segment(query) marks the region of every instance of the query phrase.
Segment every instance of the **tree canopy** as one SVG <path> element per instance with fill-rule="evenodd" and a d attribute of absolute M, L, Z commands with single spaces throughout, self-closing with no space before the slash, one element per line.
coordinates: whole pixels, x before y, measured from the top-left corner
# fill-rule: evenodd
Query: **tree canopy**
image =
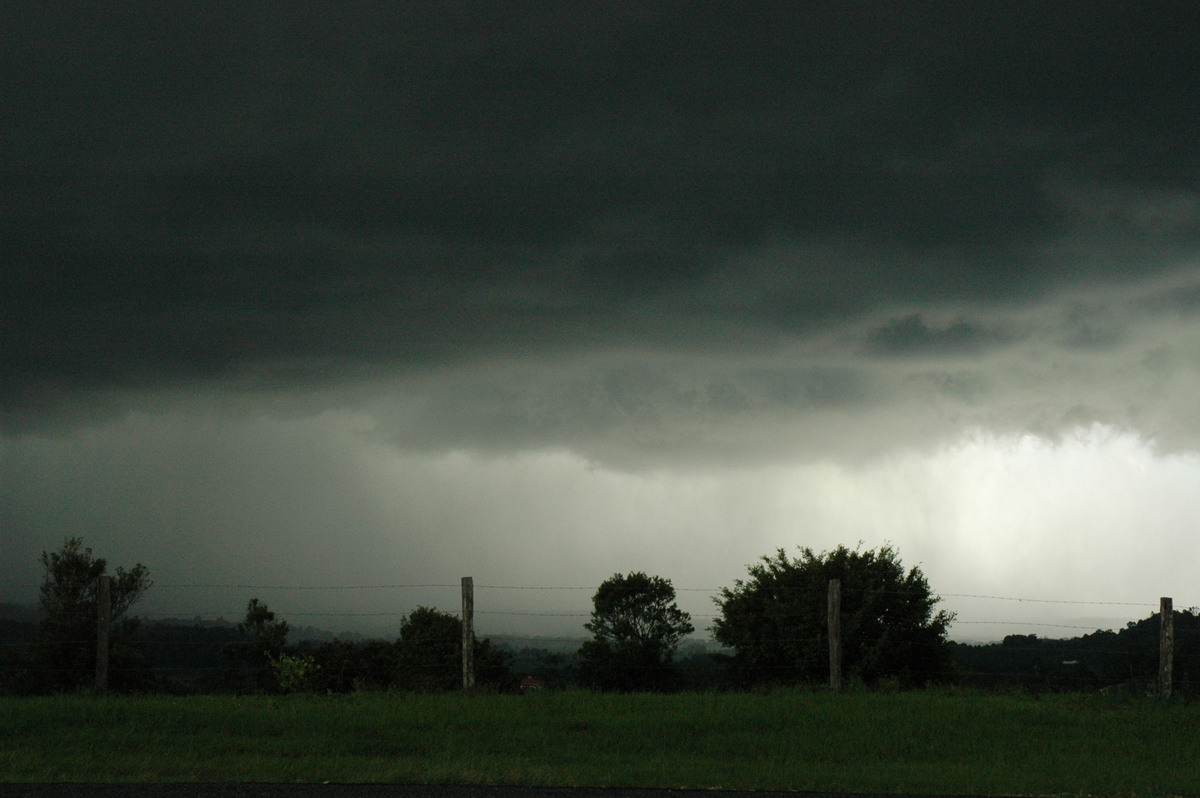
<path fill-rule="evenodd" d="M 639 572 L 626 575 L 616 574 L 602 583 L 593 597 L 594 608 L 590 620 L 584 627 L 595 636 L 580 647 L 580 676 L 584 683 L 600 689 L 629 691 L 670 689 L 679 683 L 679 673 L 672 663 L 674 652 L 682 638 L 694 631 L 689 615 L 675 605 L 675 590 L 669 580 Z"/>
<path fill-rule="evenodd" d="M 241 692 L 271 691 L 279 687 L 271 664 L 282 655 L 289 631 L 289 624 L 284 620 L 277 620 L 275 612 L 257 598 L 253 598 L 248 602 L 246 616 L 236 627 L 242 639 L 227 644 L 221 651 L 222 668 L 219 681 L 223 687 Z"/>
<path fill-rule="evenodd" d="M 30 654 L 28 691 L 49 692 L 73 689 L 93 682 L 96 664 L 97 579 L 107 573 L 107 560 L 98 557 L 78 538 L 68 538 L 58 551 L 43 551 L 39 559 L 45 571 L 38 598 L 45 615 L 37 626 Z M 130 569 L 118 567 L 110 588 L 110 635 L 109 639 L 110 685 L 113 689 L 133 688 L 149 677 L 140 656 L 128 645 L 136 630 L 136 621 L 114 624 L 152 585 L 146 566 L 139 562 Z"/>
<path fill-rule="evenodd" d="M 953 614 L 933 609 L 938 600 L 918 567 L 904 571 L 897 551 L 887 544 L 876 551 L 851 550 L 843 546 L 819 554 L 802 547 L 798 558 L 790 559 L 782 548 L 749 567 L 749 579 L 736 581 L 732 588 L 723 588 L 715 599 L 720 612 L 712 627 L 714 639 L 733 650 L 730 660 L 743 679 L 756 683 L 821 683 L 828 678 L 827 600 L 829 579 L 841 580 L 843 666 L 846 674 L 871 684 L 887 676 L 909 686 L 946 678 L 950 665 L 950 652 L 945 635 Z"/>
<path fill-rule="evenodd" d="M 419 606 L 402 620 L 400 630 L 400 680 L 404 688 L 423 692 L 451 690 L 462 685 L 462 623 L 453 615 L 423 606 Z"/>
<path fill-rule="evenodd" d="M 402 621 L 400 630 L 398 686 L 404 689 L 427 692 L 459 690 L 462 684 L 462 621 L 455 615 L 419 605 Z M 490 640 L 473 640 L 473 656 L 477 689 L 502 690 L 510 689 L 514 680 L 510 670 L 508 658 L 504 653 L 493 647 Z"/>
<path fill-rule="evenodd" d="M 84 547 L 81 538 L 68 538 L 58 552 L 43 551 L 39 559 L 44 569 L 44 578 L 39 590 L 39 602 L 49 617 L 92 611 L 94 617 L 96 602 L 96 586 L 98 577 L 106 573 L 107 560 L 94 556 L 91 547 Z M 117 620 L 154 584 L 148 577 L 148 569 L 139 562 L 130 570 L 118 566 L 110 591 L 111 620 Z"/>

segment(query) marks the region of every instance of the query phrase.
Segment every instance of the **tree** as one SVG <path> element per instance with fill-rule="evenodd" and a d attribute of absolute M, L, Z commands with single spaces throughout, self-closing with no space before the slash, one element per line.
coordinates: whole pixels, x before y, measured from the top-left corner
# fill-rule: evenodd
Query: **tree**
<path fill-rule="evenodd" d="M 462 685 L 462 623 L 456 616 L 427 607 L 419 606 L 402 620 L 400 631 L 400 655 L 401 683 L 404 688 L 423 692 L 450 690 Z"/>
<path fill-rule="evenodd" d="M 311 655 L 317 668 L 314 681 L 316 691 L 324 693 L 349 693 L 361 690 L 385 690 L 394 686 L 399 672 L 399 643 L 380 640 L 370 640 L 359 642 L 336 639 L 316 644 L 301 644 L 301 648 L 296 650 Z"/>
<path fill-rule="evenodd" d="M 321 667 L 312 654 L 293 651 L 281 653 L 278 657 L 271 660 L 271 671 L 277 685 L 283 693 L 311 692 L 317 688 Z"/>
<path fill-rule="evenodd" d="M 96 674 L 97 578 L 107 573 L 107 561 L 94 555 L 91 547 L 84 547 L 81 538 L 68 538 L 59 551 L 43 551 L 39 559 L 45 571 L 38 598 L 44 614 L 36 629 L 30 653 L 27 688 L 34 692 L 58 692 L 92 684 Z M 138 626 L 135 620 L 115 623 L 152 585 L 147 568 L 140 562 L 128 570 L 118 566 L 110 588 L 110 631 L 109 640 L 110 688 L 129 689 L 141 686 L 150 678 L 143 659 L 129 646 Z"/>
<path fill-rule="evenodd" d="M 635 571 L 627 576 L 618 573 L 601 584 L 593 598 L 594 608 L 589 622 L 583 626 L 595 636 L 579 649 L 581 681 L 586 685 L 604 690 L 633 691 L 662 691 L 678 686 L 681 674 L 672 661 L 675 650 L 683 637 L 694 631 L 689 615 L 675 605 L 675 590 L 669 580 Z"/>
<path fill-rule="evenodd" d="M 236 626 L 243 639 L 225 645 L 221 652 L 223 665 L 221 680 L 224 687 L 243 692 L 274 691 L 278 685 L 272 665 L 282 654 L 289 631 L 289 624 L 283 620 L 276 620 L 276 614 L 257 598 L 252 598 L 248 603 L 245 619 Z"/>
<path fill-rule="evenodd" d="M 419 605 L 414 611 L 404 618 L 401 624 L 399 646 L 399 684 L 402 688 L 422 692 L 455 690 L 462 687 L 462 622 L 457 616 Z M 489 639 L 474 641 L 473 654 L 477 687 L 483 689 L 506 690 L 512 687 L 514 680 L 512 676 L 507 655 L 493 647 Z"/>
<path fill-rule="evenodd" d="M 742 679 L 759 683 L 821 683 L 828 679 L 827 595 L 829 579 L 841 580 L 842 661 L 846 674 L 871 685 L 888 676 L 905 685 L 916 685 L 943 678 L 949 675 L 951 657 L 945 634 L 954 614 L 933 609 L 939 598 L 933 595 L 919 567 L 905 571 L 895 549 L 886 544 L 877 551 L 850 550 L 843 546 L 820 554 L 802 547 L 799 558 L 790 560 L 782 548 L 749 567 L 749 580 L 737 580 L 733 588 L 723 588 L 715 601 L 721 611 L 712 628 L 714 639 L 735 651 L 730 660 Z"/>

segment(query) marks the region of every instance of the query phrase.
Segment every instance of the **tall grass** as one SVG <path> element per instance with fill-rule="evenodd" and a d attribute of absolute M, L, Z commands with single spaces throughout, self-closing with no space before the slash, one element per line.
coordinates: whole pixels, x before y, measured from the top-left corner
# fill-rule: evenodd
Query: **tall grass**
<path fill-rule="evenodd" d="M 1015 794 L 1200 795 L 1200 706 L 1078 696 L 1025 697 L 938 692 L 832 694 L 799 690 L 760 694 L 607 695 L 573 692 L 512 696 L 370 694 L 336 697 L 55 697 L 0 700 L 0 781 L 326 781 L 807 790 L 857 792 Z"/>

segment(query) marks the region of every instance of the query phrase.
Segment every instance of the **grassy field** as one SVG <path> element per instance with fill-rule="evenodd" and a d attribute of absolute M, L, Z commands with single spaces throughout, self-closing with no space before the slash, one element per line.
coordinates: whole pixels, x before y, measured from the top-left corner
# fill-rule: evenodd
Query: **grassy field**
<path fill-rule="evenodd" d="M 0 781 L 298 781 L 444 783 L 820 790 L 825 791 L 985 794 L 1200 795 L 1200 706 L 1092 696 L 1002 696 L 940 692 L 831 694 L 806 691 L 781 691 L 770 694 L 605 695 L 571 692 L 519 696 L 389 695 L 246 697 L 64 697 L 0 699 Z"/>

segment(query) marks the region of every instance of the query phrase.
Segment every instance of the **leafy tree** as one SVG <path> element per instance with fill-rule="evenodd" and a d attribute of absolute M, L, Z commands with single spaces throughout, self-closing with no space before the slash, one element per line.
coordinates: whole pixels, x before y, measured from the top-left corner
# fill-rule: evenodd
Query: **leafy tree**
<path fill-rule="evenodd" d="M 401 686 L 408 690 L 425 691 L 452 690 L 462 685 L 462 622 L 453 615 L 423 606 L 419 606 L 402 620 L 400 631 L 400 650 Z"/>
<path fill-rule="evenodd" d="M 290 627 L 285 620 L 276 620 L 276 614 L 256 598 L 249 600 L 244 620 L 236 626 L 242 639 L 228 644 L 221 651 L 222 669 L 221 682 L 224 687 L 242 692 L 275 691 L 278 685 L 272 663 L 281 656 Z"/>
<path fill-rule="evenodd" d="M 301 644 L 303 652 L 311 655 L 317 668 L 315 676 L 315 689 L 320 692 L 339 693 L 348 693 L 361 690 L 385 690 L 395 685 L 399 671 L 399 643 L 374 640 L 358 642 L 335 639 L 314 645 Z"/>
<path fill-rule="evenodd" d="M 420 691 L 446 691 L 460 689 L 462 684 L 462 623 L 456 616 L 420 605 L 401 622 L 399 646 L 399 686 L 405 689 Z M 489 640 L 475 640 L 473 654 L 477 687 L 482 689 L 505 690 L 512 688 L 514 681 L 506 654 L 494 648 Z"/>
<path fill-rule="evenodd" d="M 97 579 L 107 571 L 107 560 L 95 556 L 91 548 L 83 546 L 81 538 L 68 538 L 59 551 L 43 551 L 39 559 L 44 569 L 44 578 L 39 590 L 39 602 L 45 615 L 37 626 L 29 654 L 25 690 L 32 692 L 55 692 L 74 689 L 94 683 L 96 659 Z M 137 630 L 136 620 L 117 621 L 153 584 L 144 565 L 138 562 L 132 569 L 118 567 L 110 588 L 109 685 L 114 689 L 134 689 L 146 686 L 152 679 L 142 657 L 129 645 Z"/>
<path fill-rule="evenodd" d="M 313 655 L 305 653 L 293 652 L 284 652 L 271 661 L 271 670 L 280 689 L 285 693 L 305 692 L 314 690 L 318 683 L 320 667 Z"/>
<path fill-rule="evenodd" d="M 844 546 L 819 554 L 802 547 L 799 558 L 790 560 L 782 548 L 749 567 L 749 580 L 737 580 L 733 588 L 723 588 L 715 599 L 720 612 L 712 628 L 714 639 L 735 651 L 730 660 L 742 679 L 759 683 L 821 683 L 828 679 L 827 595 L 829 579 L 841 580 L 843 666 L 846 674 L 871 685 L 886 677 L 910 686 L 949 676 L 950 650 L 945 636 L 953 614 L 933 609 L 939 598 L 933 595 L 921 570 L 915 567 L 905 572 L 896 550 L 887 544 L 876 551 L 849 550 Z"/>
<path fill-rule="evenodd" d="M 286 620 L 276 620 L 276 614 L 256 598 L 252 598 L 248 604 L 246 616 L 237 626 L 239 632 L 246 638 L 246 642 L 256 651 L 269 656 L 277 656 L 284 647 L 290 628 Z"/>
<path fill-rule="evenodd" d="M 593 598 L 594 608 L 589 622 L 583 626 L 595 636 L 579 649 L 581 681 L 586 685 L 603 690 L 635 691 L 661 691 L 678 686 L 681 674 L 672 661 L 675 650 L 683 637 L 694 631 L 689 615 L 675 605 L 675 589 L 669 580 L 635 571 L 626 576 L 618 573 L 601 584 Z"/>

